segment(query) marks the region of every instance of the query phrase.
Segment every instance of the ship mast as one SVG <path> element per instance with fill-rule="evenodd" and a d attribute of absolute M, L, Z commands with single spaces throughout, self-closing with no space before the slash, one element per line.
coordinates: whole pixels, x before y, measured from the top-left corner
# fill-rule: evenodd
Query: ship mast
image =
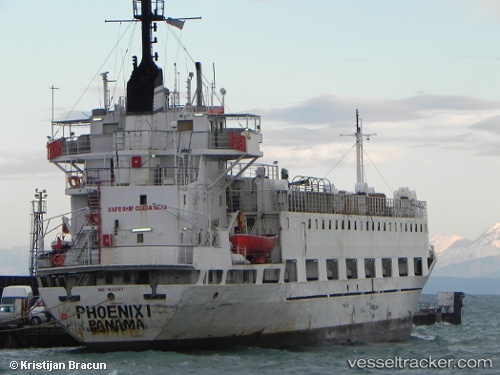
<path fill-rule="evenodd" d="M 356 139 L 356 148 L 357 170 L 357 182 L 359 183 L 364 182 L 364 171 L 363 148 L 363 141 L 362 126 L 359 122 L 359 112 L 357 108 L 356 113 L 356 131 L 355 135 Z"/>
<path fill-rule="evenodd" d="M 164 20 L 163 11 L 163 0 L 158 0 L 154 1 L 155 8 L 152 9 L 152 0 L 134 0 L 134 18 L 141 21 L 142 37 L 142 58 L 140 63 L 137 67 L 137 57 L 134 55 L 134 69 L 130 78 L 127 84 L 127 113 L 151 113 L 153 110 L 154 92 L 156 87 L 163 86 L 163 77 L 162 70 L 154 63 L 152 52 L 152 45 L 155 41 L 151 39 L 152 30 L 156 31 L 156 23 L 152 26 L 153 21 L 160 21 Z"/>
<path fill-rule="evenodd" d="M 370 139 L 370 136 L 376 136 L 376 133 L 363 134 L 362 127 L 362 120 L 359 119 L 359 112 L 356 108 L 356 131 L 354 135 L 356 139 L 356 161 L 357 183 L 361 183 L 365 182 L 364 179 L 364 163 L 363 156 L 364 152 L 363 147 L 363 136 L 368 140 Z M 352 136 L 352 134 L 341 134 L 341 136 L 345 136 L 350 135 Z"/>

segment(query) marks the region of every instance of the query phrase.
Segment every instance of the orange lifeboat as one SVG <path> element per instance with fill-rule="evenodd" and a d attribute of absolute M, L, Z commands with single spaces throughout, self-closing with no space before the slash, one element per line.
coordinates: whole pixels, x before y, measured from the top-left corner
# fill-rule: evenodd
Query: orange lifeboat
<path fill-rule="evenodd" d="M 232 245 L 232 251 L 236 254 L 240 254 L 250 258 L 253 263 L 260 264 L 264 263 L 266 258 L 273 249 L 277 239 L 277 235 L 272 234 L 266 235 L 235 234 L 229 238 Z"/>

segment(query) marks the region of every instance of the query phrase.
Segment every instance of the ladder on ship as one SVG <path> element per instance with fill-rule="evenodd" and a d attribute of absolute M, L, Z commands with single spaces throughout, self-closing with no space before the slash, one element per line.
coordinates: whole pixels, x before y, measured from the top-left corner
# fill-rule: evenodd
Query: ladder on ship
<path fill-rule="evenodd" d="M 92 249 L 95 249 L 95 245 L 97 242 L 98 256 L 98 263 L 100 263 L 101 257 L 101 218 L 100 191 L 99 186 L 96 190 L 92 189 L 87 189 L 87 200 L 89 212 L 86 216 L 87 224 L 78 234 L 78 239 L 74 242 L 78 243 L 83 242 L 80 248 L 80 252 L 77 258 L 77 262 L 79 265 L 82 261 L 85 263 L 94 263 L 92 260 Z M 97 240 L 96 242 L 95 234 L 97 234 Z M 97 227 L 97 230 L 90 228 Z M 87 259 L 82 260 L 82 257 Z"/>

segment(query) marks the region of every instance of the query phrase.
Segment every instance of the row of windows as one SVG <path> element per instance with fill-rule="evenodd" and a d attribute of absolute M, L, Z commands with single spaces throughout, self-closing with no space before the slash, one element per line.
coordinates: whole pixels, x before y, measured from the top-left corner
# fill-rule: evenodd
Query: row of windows
<path fill-rule="evenodd" d="M 380 259 L 381 263 L 381 269 L 376 268 L 376 259 L 372 258 L 359 259 L 355 258 L 346 258 L 344 264 L 337 259 L 327 259 L 325 263 L 327 280 L 336 280 L 340 279 L 340 267 L 344 267 L 346 279 L 357 279 L 361 276 L 358 272 L 364 272 L 364 278 L 387 277 L 399 276 L 404 277 L 409 275 L 408 258 L 398 258 L 396 271 L 393 268 L 393 258 L 384 258 Z M 306 281 L 314 281 L 319 280 L 320 276 L 319 270 L 320 262 L 316 259 L 307 259 L 305 263 Z M 294 260 L 287 260 L 285 270 L 285 282 L 292 282 L 297 281 L 297 262 Z M 413 260 L 413 276 L 423 276 L 423 266 L 421 257 L 415 257 Z M 364 262 L 362 269 L 358 265 L 358 261 Z M 381 275 L 376 273 L 381 271 Z M 392 275 L 395 271 L 396 275 Z"/>
<path fill-rule="evenodd" d="M 256 269 L 246 269 L 244 270 L 228 270 L 226 274 L 225 284 L 255 284 L 258 280 L 258 274 Z M 262 273 L 262 283 L 278 283 L 280 279 L 281 268 L 273 268 L 271 269 L 264 269 Z M 206 284 L 221 284 L 223 280 L 223 270 L 209 270 L 205 276 L 203 283 Z"/>
<path fill-rule="evenodd" d="M 343 264 L 346 279 L 356 279 L 361 278 L 360 272 L 364 272 L 364 278 L 369 278 L 382 277 L 386 278 L 395 276 L 404 277 L 409 276 L 409 271 L 408 262 L 413 261 L 413 276 L 423 276 L 423 261 L 421 257 L 417 257 L 410 259 L 401 257 L 397 259 L 397 268 L 393 268 L 393 258 L 383 258 L 379 259 L 381 268 L 377 268 L 376 264 L 377 260 L 373 258 L 367 258 L 363 259 L 351 258 L 345 259 L 345 263 L 341 262 L 337 259 L 328 259 L 323 263 L 326 267 L 326 276 L 328 280 L 337 280 L 341 279 L 340 270 L 341 264 Z M 257 270 L 251 269 L 243 270 L 228 270 L 226 274 L 225 284 L 244 284 L 248 283 L 253 284 L 257 282 L 258 277 Z M 321 262 L 316 259 L 307 259 L 305 263 L 305 271 L 307 281 L 316 281 L 320 279 L 319 269 Z M 297 272 L 297 260 L 287 260 L 285 267 L 284 282 L 294 282 L 298 281 Z M 262 283 L 275 283 L 279 282 L 280 276 L 280 268 L 264 269 L 262 276 Z M 223 270 L 210 270 L 205 276 L 203 284 L 220 284 L 223 280 Z M 363 261 L 363 269 L 358 266 L 358 261 Z"/>
<path fill-rule="evenodd" d="M 369 220 L 365 221 L 345 219 L 340 220 L 312 219 L 308 219 L 307 226 L 308 229 L 350 230 L 371 231 L 419 232 L 427 232 L 427 224 L 421 223 L 398 222 L 374 221 Z"/>
<path fill-rule="evenodd" d="M 151 273 L 147 271 L 136 271 L 110 272 L 102 274 L 91 274 L 94 279 L 85 281 L 95 285 L 110 284 L 149 284 L 153 273 L 156 283 L 161 284 L 191 285 L 200 282 L 204 284 L 239 284 L 276 283 L 280 282 L 281 268 L 266 268 L 262 270 L 252 269 L 235 269 L 229 270 L 224 274 L 224 270 L 210 270 L 201 275 L 199 270 L 171 270 Z M 413 276 L 423 276 L 423 261 L 421 257 L 409 258 L 400 257 L 393 268 L 393 258 L 383 258 L 379 259 L 369 258 L 362 259 L 348 258 L 342 261 L 338 259 L 326 259 L 326 261 L 319 261 L 315 259 L 305 259 L 305 276 L 307 281 L 316 281 L 321 279 L 320 267 L 326 267 L 326 279 L 331 280 L 369 278 L 382 277 L 386 278 L 396 276 L 404 277 L 409 275 L 409 262 L 413 262 Z M 287 260 L 283 277 L 285 282 L 297 282 L 297 260 Z M 362 266 L 357 264 L 363 262 Z"/>

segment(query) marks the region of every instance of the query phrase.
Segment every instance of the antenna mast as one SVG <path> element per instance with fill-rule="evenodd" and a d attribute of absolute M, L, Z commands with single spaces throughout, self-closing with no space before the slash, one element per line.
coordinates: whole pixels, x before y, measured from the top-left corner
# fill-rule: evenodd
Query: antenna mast
<path fill-rule="evenodd" d="M 359 118 L 359 112 L 356 108 L 356 132 L 354 135 L 356 139 L 356 149 L 357 169 L 356 167 L 357 175 L 357 183 L 364 183 L 364 171 L 363 148 L 363 136 L 368 140 L 370 139 L 370 136 L 376 136 L 376 133 L 363 134 L 362 129 L 362 122 Z M 353 134 L 341 134 L 341 136 L 350 136 Z"/>
<path fill-rule="evenodd" d="M 36 276 L 37 264 L 37 257 L 44 253 L 43 217 L 47 210 L 47 203 L 46 198 L 48 196 L 45 189 L 41 190 L 35 189 L 34 199 L 32 202 L 33 216 L 32 229 L 31 233 L 32 237 L 31 249 L 30 250 L 31 255 L 29 271 L 31 276 Z"/>

